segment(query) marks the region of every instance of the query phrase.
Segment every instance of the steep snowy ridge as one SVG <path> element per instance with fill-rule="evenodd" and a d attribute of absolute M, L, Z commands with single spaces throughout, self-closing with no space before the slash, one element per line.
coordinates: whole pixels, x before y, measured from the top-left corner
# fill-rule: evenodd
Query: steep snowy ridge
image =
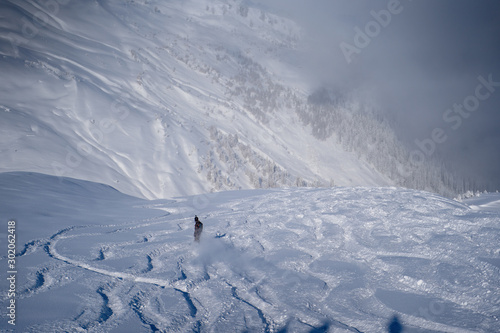
<path fill-rule="evenodd" d="M 4 18 L 0 32 L 0 64 L 4 78 L 0 83 L 3 94 L 0 104 L 0 170 L 5 171 L 31 171 L 90 180 L 111 185 L 125 193 L 148 198 L 160 198 L 232 189 L 278 186 L 315 185 L 390 185 L 397 184 L 451 194 L 453 185 L 443 183 L 442 171 L 424 165 L 417 170 L 407 167 L 408 154 L 395 138 L 391 129 L 371 116 L 354 97 L 347 97 L 344 104 L 313 105 L 307 101 L 311 90 L 287 59 L 298 54 L 297 45 L 302 35 L 301 28 L 291 21 L 237 1 L 129 1 L 63 2 L 7 1 L 0 4 Z"/>
<path fill-rule="evenodd" d="M 15 218 L 17 241 L 17 331 L 28 332 L 311 332 L 315 329 L 330 332 L 384 332 L 392 315 L 397 314 L 406 332 L 494 332 L 500 330 L 498 295 L 500 291 L 498 240 L 500 236 L 499 211 L 492 208 L 500 200 L 498 193 L 482 196 L 472 200 L 473 207 L 426 192 L 396 188 L 340 187 L 329 189 L 310 188 L 233 191 L 165 200 L 148 201 L 127 196 L 106 185 L 39 174 L 18 172 L 0 174 L 0 218 L 5 221 Z M 193 242 L 194 214 L 201 218 L 204 226 L 200 244 Z M 12 328 L 2 315 L 0 329 L 5 330 Z M 7 291 L 7 279 L 1 279 L 0 288 Z M 1 303 L 4 309 L 9 299 L 3 293 Z M 2 228 L 0 236 L 6 238 L 6 228 Z"/>

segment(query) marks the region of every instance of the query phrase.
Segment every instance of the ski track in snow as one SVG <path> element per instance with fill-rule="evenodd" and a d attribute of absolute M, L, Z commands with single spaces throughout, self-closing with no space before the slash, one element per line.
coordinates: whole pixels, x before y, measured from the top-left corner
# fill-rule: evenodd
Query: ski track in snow
<path fill-rule="evenodd" d="M 32 279 L 23 289 L 20 297 L 26 301 L 41 294 L 50 293 L 71 283 L 85 284 L 95 293 L 86 294 L 73 320 L 30 325 L 25 331 L 71 330 L 123 332 L 132 331 L 157 332 L 306 332 L 329 328 L 345 332 L 382 332 L 392 313 L 398 314 L 410 332 L 483 332 L 500 330 L 498 299 L 500 280 L 498 276 L 498 245 L 493 245 L 499 236 L 498 215 L 474 211 L 461 204 L 417 191 L 376 188 L 337 188 L 330 190 L 276 190 L 257 195 L 226 200 L 216 199 L 200 216 L 205 225 L 201 243 L 193 243 L 193 218 L 174 213 L 155 218 L 123 224 L 72 226 L 65 227 L 47 239 L 29 241 L 19 253 L 20 259 L 39 254 L 42 248 L 49 257 L 49 264 L 34 266 L 31 273 Z M 175 203 L 165 202 L 163 209 L 180 212 L 188 210 L 189 200 Z M 126 326 L 131 317 L 139 320 L 133 328 Z"/>

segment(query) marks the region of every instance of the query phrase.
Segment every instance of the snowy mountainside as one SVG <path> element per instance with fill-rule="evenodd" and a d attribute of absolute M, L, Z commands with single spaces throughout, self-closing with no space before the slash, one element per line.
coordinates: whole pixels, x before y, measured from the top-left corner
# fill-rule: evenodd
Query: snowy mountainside
<path fill-rule="evenodd" d="M 443 183 L 442 171 L 424 166 L 406 173 L 408 154 L 398 142 L 391 128 L 371 116 L 366 107 L 350 97 L 340 104 L 315 104 L 308 101 L 311 90 L 287 59 L 295 55 L 302 34 L 301 28 L 292 21 L 238 1 L 209 0 L 205 1 L 109 1 L 79 2 L 5 1 L 0 4 L 3 17 L 0 33 L 0 64 L 2 72 L 0 110 L 0 170 L 5 171 L 29 171 L 106 183 L 125 193 L 146 198 L 160 198 L 233 189 L 264 188 L 277 186 L 380 185 L 397 184 L 450 194 L 450 184 Z"/>
<path fill-rule="evenodd" d="M 0 211 L 3 222 L 15 217 L 17 241 L 17 330 L 26 332 L 235 332 L 384 332 L 390 319 L 397 314 L 406 332 L 494 332 L 500 330 L 499 309 L 499 226 L 498 194 L 475 198 L 472 207 L 426 192 L 398 188 L 338 187 L 328 189 L 296 188 L 221 192 L 166 200 L 148 201 L 127 196 L 106 185 L 33 173 L 0 173 Z M 193 218 L 197 213 L 204 225 L 201 243 L 193 242 Z M 2 316 L 0 330 L 12 328 Z M 3 293 L 1 304 L 6 307 L 7 296 Z M 0 286 L 5 291 L 7 281 L 2 278 Z M 0 231 L 4 239 L 7 228 Z"/>

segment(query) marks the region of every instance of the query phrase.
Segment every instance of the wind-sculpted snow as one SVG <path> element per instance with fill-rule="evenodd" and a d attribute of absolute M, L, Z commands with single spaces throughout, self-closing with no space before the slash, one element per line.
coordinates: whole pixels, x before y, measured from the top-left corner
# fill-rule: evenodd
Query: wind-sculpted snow
<path fill-rule="evenodd" d="M 377 107 L 354 92 L 335 93 L 320 89 L 318 94 L 296 60 L 304 57 L 298 45 L 308 45 L 300 26 L 291 20 L 268 12 L 265 6 L 243 0 L 125 1 L 0 1 L 0 11 L 3 19 L 0 31 L 0 89 L 2 96 L 0 103 L 0 168 L 5 171 L 29 171 L 88 180 L 113 186 L 124 193 L 150 199 L 199 194 L 215 191 L 274 187 L 342 185 L 387 186 L 397 184 L 407 187 L 424 189 L 451 196 L 469 189 L 459 178 L 432 164 L 413 162 L 408 150 L 398 139 L 393 128 L 376 114 Z"/>
<path fill-rule="evenodd" d="M 391 188 L 353 188 L 260 190 L 229 192 L 164 201 L 135 200 L 114 191 L 112 195 L 99 185 L 75 180 L 58 182 L 56 177 L 26 174 L 23 182 L 19 181 L 22 174 L 2 174 L 0 186 L 13 202 L 1 204 L 2 210 L 14 214 L 38 198 L 36 209 L 18 218 L 19 236 L 26 241 L 18 246 L 19 284 L 18 319 L 17 330 L 25 332 L 295 332 L 383 332 L 395 313 L 407 332 L 492 332 L 500 330 L 498 297 L 500 290 L 498 240 L 500 236 L 499 216 L 497 212 L 471 209 L 466 205 L 424 192 Z M 202 220 L 204 227 L 200 243 L 193 242 L 194 214 Z M 44 237 L 35 237 L 39 226 L 43 223 Z M 489 202 L 497 202 L 498 196 L 491 195 Z M 9 328 L 4 320 L 0 325 L 3 330 Z M 49 214 L 51 223 L 44 222 L 44 216 Z M 68 210 L 58 210 L 64 202 Z M 29 182 L 31 191 L 23 190 Z M 106 199 L 107 207 L 98 203 Z"/>

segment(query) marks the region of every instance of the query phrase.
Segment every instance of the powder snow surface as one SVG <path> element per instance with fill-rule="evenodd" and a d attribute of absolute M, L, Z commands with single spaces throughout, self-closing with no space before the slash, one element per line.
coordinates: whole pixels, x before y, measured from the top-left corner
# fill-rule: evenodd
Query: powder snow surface
<path fill-rule="evenodd" d="M 392 315 L 397 315 L 407 332 L 499 332 L 500 259 L 499 250 L 500 229 L 498 209 L 499 196 L 494 194 L 474 199 L 471 206 L 425 192 L 395 188 L 343 187 L 236 191 L 166 200 L 149 201 L 126 196 L 108 186 L 79 180 L 27 173 L 0 173 L 2 238 L 6 239 L 6 222 L 13 217 L 17 223 L 17 332 L 310 332 L 316 329 L 331 332 L 384 332 Z M 195 213 L 204 224 L 201 243 L 193 242 Z M 2 314 L 1 330 L 13 329 Z M 2 310 L 7 306 L 6 294 L 2 293 Z M 2 292 L 8 288 L 3 278 L 0 284 Z M 1 256 L 2 267 L 6 267 L 6 256 Z"/>

